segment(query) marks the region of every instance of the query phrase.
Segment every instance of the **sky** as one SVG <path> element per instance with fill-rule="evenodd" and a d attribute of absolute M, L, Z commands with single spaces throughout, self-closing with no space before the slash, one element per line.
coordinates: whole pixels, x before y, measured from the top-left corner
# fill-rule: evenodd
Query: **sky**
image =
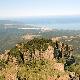
<path fill-rule="evenodd" d="M 59 16 L 62 15 L 60 16 L 67 15 L 80 15 L 80 0 L 0 0 L 0 18 L 9 18 L 24 17 L 28 17 L 43 16 Z"/>

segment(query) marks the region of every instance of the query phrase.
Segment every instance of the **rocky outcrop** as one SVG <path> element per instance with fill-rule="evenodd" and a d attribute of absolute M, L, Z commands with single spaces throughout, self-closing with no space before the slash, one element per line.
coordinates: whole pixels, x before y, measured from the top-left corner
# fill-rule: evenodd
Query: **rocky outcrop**
<path fill-rule="evenodd" d="M 17 80 L 17 72 L 18 66 L 17 66 L 13 64 L 9 64 L 11 65 L 7 68 L 6 68 L 4 72 L 6 73 L 4 73 L 5 75 L 5 80 Z"/>
<path fill-rule="evenodd" d="M 53 55 L 54 51 L 54 48 L 53 47 L 49 45 L 47 50 L 43 51 L 41 51 L 37 50 L 36 48 L 34 53 L 32 53 L 32 58 L 37 60 L 38 59 L 44 59 L 53 60 L 54 58 L 54 53 Z M 29 60 L 29 59 L 30 54 L 28 50 L 27 52 L 22 53 L 24 54 L 24 58 L 25 62 L 27 60 Z"/>
<path fill-rule="evenodd" d="M 28 62 L 26 61 L 30 61 L 34 59 L 37 60 L 48 60 L 50 61 L 52 66 L 51 69 L 55 71 L 56 73 L 56 71 L 60 73 L 65 73 L 64 66 L 64 64 L 63 63 L 59 63 L 59 61 L 60 59 L 66 57 L 64 56 L 69 57 L 72 55 L 72 50 L 73 52 L 72 46 L 66 45 L 68 44 L 60 43 L 56 41 L 55 45 L 54 47 L 49 44 L 48 43 L 48 47 L 47 49 L 45 48 L 46 49 L 43 48 L 44 46 L 42 45 L 38 51 L 38 48 L 35 47 L 34 49 L 31 43 L 31 45 L 27 45 L 31 48 L 28 48 L 24 46 L 24 43 L 20 44 L 16 44 L 16 45 L 12 52 L 14 53 L 10 54 L 10 50 L 6 50 L 4 54 L 0 54 L 0 59 L 3 60 L 4 58 L 4 61 L 8 61 L 10 66 L 10 68 L 6 68 L 5 71 L 5 80 L 16 80 L 17 72 L 17 68 L 20 67 L 18 63 L 19 60 L 24 62 L 21 64 L 24 64 Z M 67 74 L 63 74 L 65 75 L 57 75 L 56 77 L 56 75 L 52 77 L 53 76 L 48 76 L 48 80 L 69 80 L 70 78 L 71 77 Z M 72 79 L 73 78 L 76 76 L 74 74 L 74 76 L 71 74 L 70 73 Z M 44 50 L 40 50 L 42 49 L 41 48 L 45 49 Z M 18 53 L 17 55 L 15 54 Z"/>
<path fill-rule="evenodd" d="M 48 48 L 42 55 L 44 59 L 53 60 L 54 58 L 54 53 L 53 55 L 54 51 L 54 48 L 53 47 L 49 45 Z"/>
<path fill-rule="evenodd" d="M 48 79 L 49 80 L 71 80 L 69 76 L 70 75 L 64 74 L 66 75 L 59 76 L 55 75 L 54 77 L 49 76 Z"/>
<path fill-rule="evenodd" d="M 9 59 L 9 55 L 7 54 L 11 51 L 9 50 L 5 50 L 5 53 L 1 54 L 0 55 L 0 60 L 8 61 L 7 60 Z"/>
<path fill-rule="evenodd" d="M 58 70 L 59 71 L 64 72 L 64 64 L 62 63 L 55 63 L 53 66 L 54 70 Z"/>

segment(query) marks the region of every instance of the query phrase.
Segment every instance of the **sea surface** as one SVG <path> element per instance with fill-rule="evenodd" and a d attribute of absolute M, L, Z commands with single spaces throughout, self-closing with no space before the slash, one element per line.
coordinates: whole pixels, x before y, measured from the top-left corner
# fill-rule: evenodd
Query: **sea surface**
<path fill-rule="evenodd" d="M 16 21 L 19 21 L 26 24 L 34 25 L 44 27 L 53 28 L 54 29 L 55 28 L 61 30 L 59 29 L 67 30 L 65 29 L 70 30 L 79 30 L 80 28 L 80 16 L 53 16 L 55 17 L 51 16 L 53 17 L 36 17 L 26 18 L 16 19 Z"/>

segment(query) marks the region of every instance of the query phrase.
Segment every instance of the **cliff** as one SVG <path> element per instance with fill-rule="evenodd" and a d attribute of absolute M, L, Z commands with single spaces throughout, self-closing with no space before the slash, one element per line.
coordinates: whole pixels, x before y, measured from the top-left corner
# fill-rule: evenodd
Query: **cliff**
<path fill-rule="evenodd" d="M 71 73 L 69 71 L 65 70 L 66 65 L 67 66 L 69 66 L 74 63 L 75 63 L 74 56 L 73 58 L 72 51 L 73 51 L 72 47 L 66 44 L 58 42 L 59 41 L 53 42 L 52 40 L 48 39 L 43 39 L 43 38 L 41 39 L 35 38 L 30 41 L 24 43 L 20 43 L 16 44 L 16 46 L 10 50 L 6 50 L 4 54 L 0 54 L 0 80 L 71 80 L 73 78 Z M 75 76 L 76 80 L 79 78 L 77 77 L 76 79 L 76 74 Z"/>

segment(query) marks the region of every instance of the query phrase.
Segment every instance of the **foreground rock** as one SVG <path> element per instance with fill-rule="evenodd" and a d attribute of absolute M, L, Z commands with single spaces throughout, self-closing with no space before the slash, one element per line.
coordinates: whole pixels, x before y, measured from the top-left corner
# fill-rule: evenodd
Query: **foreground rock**
<path fill-rule="evenodd" d="M 1 66 L 0 74 L 1 72 L 3 77 L 4 75 L 4 80 L 41 80 L 39 79 L 44 80 L 69 80 L 74 79 L 74 77 L 77 79 L 75 80 L 79 79 L 75 76 L 76 74 L 74 76 L 68 71 L 67 73 L 65 70 L 65 64 L 71 63 L 69 65 L 73 64 L 75 62 L 73 57 L 72 56 L 72 51 L 73 51 L 72 47 L 67 45 L 67 44 L 62 43 L 58 43 L 57 40 L 55 43 L 50 40 L 40 39 L 34 39 L 30 41 L 29 41 L 26 43 L 22 43 L 16 44 L 16 45 L 13 49 L 9 50 L 6 50 L 4 54 L 0 54 Z M 69 62 L 69 59 L 71 61 L 72 59 L 72 62 Z M 60 62 L 61 60 L 62 58 L 62 62 Z M 37 75 L 38 77 L 34 76 Z M 65 60 L 63 60 L 64 58 Z M 68 60 L 66 60 L 67 58 Z"/>

